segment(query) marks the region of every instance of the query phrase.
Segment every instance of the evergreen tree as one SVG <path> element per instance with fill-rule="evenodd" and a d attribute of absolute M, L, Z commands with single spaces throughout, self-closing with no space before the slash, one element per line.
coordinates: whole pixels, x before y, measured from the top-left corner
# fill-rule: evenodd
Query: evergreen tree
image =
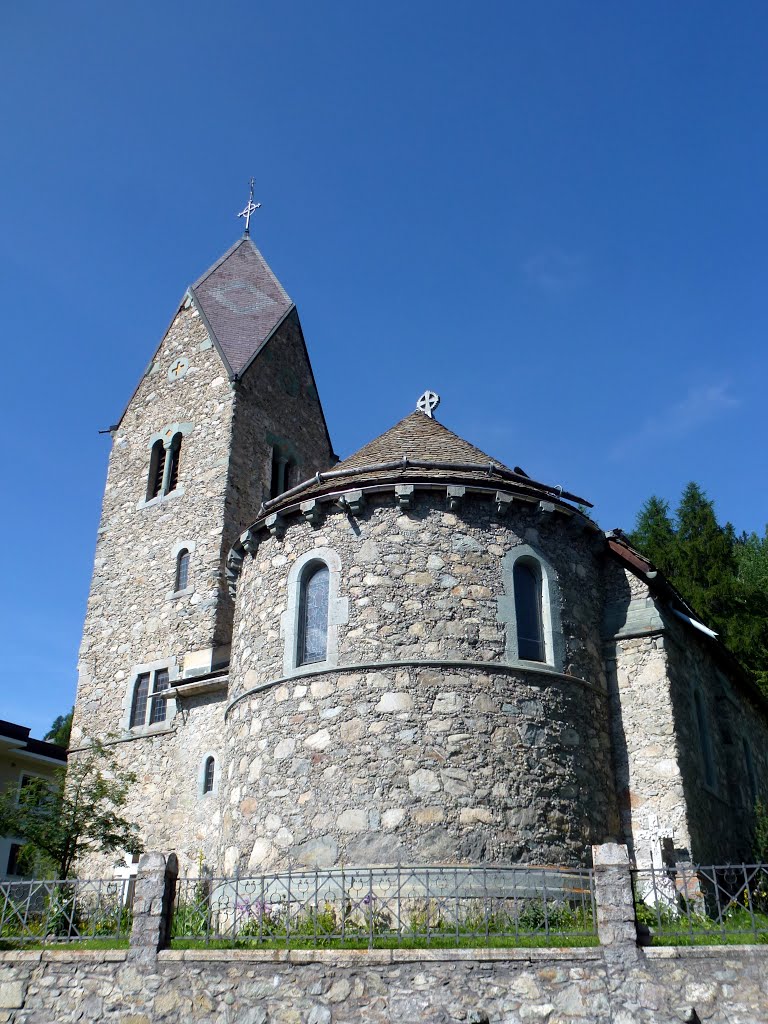
<path fill-rule="evenodd" d="M 69 744 L 74 709 L 71 709 L 69 713 L 65 715 L 60 715 L 55 719 L 50 728 L 43 738 L 48 741 L 66 748 Z"/>
<path fill-rule="evenodd" d="M 629 536 L 630 543 L 641 552 L 668 577 L 674 576 L 675 566 L 675 534 L 667 502 L 656 496 L 651 496 L 643 505 L 637 516 L 634 530 Z"/>
<path fill-rule="evenodd" d="M 684 489 L 674 522 L 670 520 L 668 503 L 655 496 L 644 502 L 629 541 L 658 567 L 707 625 L 716 632 L 768 696 L 768 527 L 763 539 L 754 534 L 737 538 L 731 524 L 718 524 L 713 504 L 697 484 L 691 483 Z"/>
<path fill-rule="evenodd" d="M 747 586 L 756 588 L 768 593 L 768 524 L 764 535 L 761 539 L 756 532 L 749 535 L 745 533 L 738 539 L 735 550 L 739 580 Z"/>
<path fill-rule="evenodd" d="M 713 504 L 697 484 L 691 481 L 684 490 L 676 517 L 676 563 L 672 582 L 700 614 L 719 632 L 724 632 L 732 610 L 737 567 L 734 551 L 735 538 L 730 523 L 724 528 L 717 523 Z"/>

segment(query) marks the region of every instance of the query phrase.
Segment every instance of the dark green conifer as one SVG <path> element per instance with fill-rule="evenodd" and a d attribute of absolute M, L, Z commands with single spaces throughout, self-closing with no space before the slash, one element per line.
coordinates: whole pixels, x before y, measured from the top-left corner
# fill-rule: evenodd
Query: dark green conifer
<path fill-rule="evenodd" d="M 668 503 L 654 494 L 645 502 L 636 518 L 635 529 L 629 536 L 630 543 L 647 557 L 659 569 L 668 577 L 674 576 L 675 567 L 675 533 L 669 511 Z"/>

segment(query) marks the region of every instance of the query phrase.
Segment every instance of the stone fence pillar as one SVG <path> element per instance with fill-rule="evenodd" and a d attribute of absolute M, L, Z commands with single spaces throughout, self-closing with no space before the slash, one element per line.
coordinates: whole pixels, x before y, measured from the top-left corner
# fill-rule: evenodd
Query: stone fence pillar
<path fill-rule="evenodd" d="M 136 878 L 133 906 L 133 921 L 130 939 L 130 958 L 146 962 L 155 961 L 159 949 L 166 948 L 170 943 L 170 932 L 172 908 L 178 871 L 178 863 L 175 853 L 169 854 L 167 858 L 161 853 L 145 853 L 141 857 Z"/>
<path fill-rule="evenodd" d="M 619 844 L 608 843 L 592 846 L 598 935 L 601 946 L 614 947 L 637 946 L 637 934 L 629 856 L 627 846 Z"/>

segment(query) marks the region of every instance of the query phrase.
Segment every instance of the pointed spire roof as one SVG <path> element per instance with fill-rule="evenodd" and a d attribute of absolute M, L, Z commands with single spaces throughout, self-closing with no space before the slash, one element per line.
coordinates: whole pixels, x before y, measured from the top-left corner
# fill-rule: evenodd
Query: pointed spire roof
<path fill-rule="evenodd" d="M 233 246 L 188 290 L 212 338 L 233 377 L 241 375 L 292 309 L 294 305 L 260 252 L 249 238 L 242 238 Z"/>

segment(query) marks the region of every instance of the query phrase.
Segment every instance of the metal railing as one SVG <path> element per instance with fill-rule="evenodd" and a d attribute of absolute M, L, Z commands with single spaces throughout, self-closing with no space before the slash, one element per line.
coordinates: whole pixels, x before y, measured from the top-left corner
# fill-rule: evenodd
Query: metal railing
<path fill-rule="evenodd" d="M 94 939 L 120 940 L 129 938 L 132 924 L 132 887 L 129 880 L 69 880 L 0 881 L 0 948 L 4 942 L 63 943 Z"/>
<path fill-rule="evenodd" d="M 653 944 L 768 943 L 768 864 L 736 864 L 732 865 L 655 867 L 632 870 L 636 918 L 641 931 L 647 930 Z"/>
<path fill-rule="evenodd" d="M 594 883 L 592 870 L 494 866 L 426 867 L 340 868 L 309 871 L 289 871 L 243 878 L 219 878 L 181 879 L 177 884 L 171 927 L 172 940 L 208 944 L 212 942 L 270 948 L 316 948 L 325 946 L 356 948 L 504 945 L 589 945 L 597 942 Z"/>

